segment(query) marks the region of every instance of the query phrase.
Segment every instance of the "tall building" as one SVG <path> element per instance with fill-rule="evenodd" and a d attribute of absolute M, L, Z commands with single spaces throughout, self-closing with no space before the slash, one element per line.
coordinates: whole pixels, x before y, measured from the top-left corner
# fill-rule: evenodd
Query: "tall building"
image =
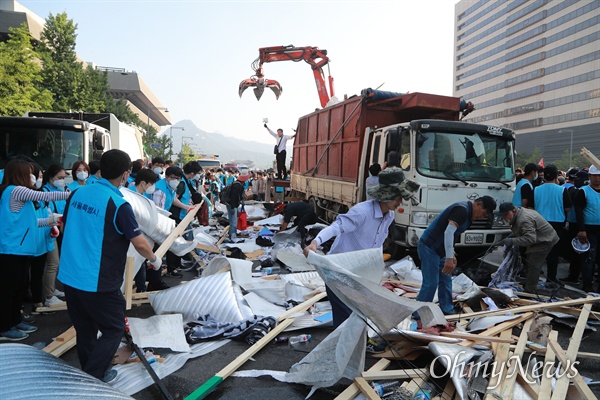
<path fill-rule="evenodd" d="M 513 129 L 517 134 L 516 151 L 531 153 L 539 147 L 546 162 L 561 159 L 566 149 L 576 155 L 584 146 L 600 157 L 600 0 L 513 0 L 509 1 L 491 0 L 460 0 L 455 7 L 454 95 L 474 103 L 477 110 L 464 119 L 470 122 L 497 125 Z"/>

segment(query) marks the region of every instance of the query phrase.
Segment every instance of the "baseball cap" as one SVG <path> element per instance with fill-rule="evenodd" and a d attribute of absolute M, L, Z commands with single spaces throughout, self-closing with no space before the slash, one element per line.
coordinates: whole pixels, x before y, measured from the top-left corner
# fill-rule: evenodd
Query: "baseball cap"
<path fill-rule="evenodd" d="M 575 178 L 577 173 L 579 172 L 579 169 L 575 168 L 571 168 L 567 173 L 567 176 L 571 178 Z"/>
<path fill-rule="evenodd" d="M 496 203 L 494 199 L 490 196 L 485 195 L 477 199 L 482 201 L 483 208 L 487 210 L 490 216 L 492 216 L 496 207 Z"/>
<path fill-rule="evenodd" d="M 588 179 L 588 172 L 583 169 L 576 173 L 576 178 L 584 179 L 584 180 Z"/>
<path fill-rule="evenodd" d="M 506 203 L 502 203 L 499 207 L 499 215 L 503 217 L 504 216 L 509 212 L 516 209 L 516 208 L 513 203 L 509 202 L 504 202 Z"/>

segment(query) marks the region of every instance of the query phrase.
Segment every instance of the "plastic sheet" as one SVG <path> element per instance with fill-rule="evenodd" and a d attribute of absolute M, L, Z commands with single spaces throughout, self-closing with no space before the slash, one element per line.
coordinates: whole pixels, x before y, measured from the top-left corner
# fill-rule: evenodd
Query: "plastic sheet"
<path fill-rule="evenodd" d="M 403 93 L 387 91 L 377 90 L 370 88 L 366 88 L 361 91 L 361 96 L 367 97 L 372 101 L 386 100 L 387 99 L 403 96 L 408 93 Z"/>

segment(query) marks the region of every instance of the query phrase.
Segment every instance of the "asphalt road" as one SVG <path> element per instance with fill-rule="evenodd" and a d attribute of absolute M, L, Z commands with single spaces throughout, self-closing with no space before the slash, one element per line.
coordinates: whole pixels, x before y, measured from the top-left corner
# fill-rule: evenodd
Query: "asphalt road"
<path fill-rule="evenodd" d="M 206 355 L 190 360 L 181 369 L 162 380 L 174 398 L 181 399 L 190 394 L 247 349 L 249 345 L 244 342 L 233 341 Z M 281 383 L 270 377 L 248 378 L 229 377 L 222 382 L 206 399 L 259 399 L 263 400 L 304 399 L 310 391 L 310 387 L 298 384 Z M 287 371 L 295 363 L 299 361 L 330 333 L 330 329 L 321 328 L 302 331 L 296 331 L 291 334 L 310 333 L 313 338 L 305 345 L 294 349 L 287 345 L 270 343 L 238 370 L 261 369 Z M 61 311 L 51 315 L 36 315 L 36 324 L 40 329 L 21 343 L 30 344 L 37 342 L 51 342 L 53 338 L 63 332 L 71 326 L 67 312 Z M 600 381 L 600 360 L 580 359 L 579 372 L 595 381 Z M 350 381 L 344 380 L 330 388 L 318 390 L 311 398 L 317 400 L 333 399 L 346 388 Z M 600 333 L 586 330 L 579 351 L 597 353 L 600 342 Z M 132 396 L 140 400 L 151 400 L 164 398 L 154 385 Z M 553 327 L 559 332 L 559 343 L 566 350 L 573 329 L 555 323 Z M 127 314 L 132 317 L 145 318 L 154 314 L 149 304 L 132 308 Z M 75 348 L 60 357 L 68 364 L 79 367 Z M 467 265 L 462 265 L 463 269 L 471 271 L 481 270 L 479 262 L 474 261 Z M 424 356 L 414 362 L 417 367 L 425 367 L 430 362 L 430 357 Z M 366 369 L 376 362 L 377 358 L 367 357 Z M 389 368 L 412 368 L 412 365 L 400 363 Z M 591 386 L 596 396 L 600 397 L 600 385 Z M 184 272 L 184 280 L 193 279 L 193 272 Z M 172 285 L 178 284 L 178 280 L 165 277 L 166 282 Z M 564 275 L 566 264 L 560 264 L 559 277 Z M 577 297 L 577 292 L 570 295 Z"/>

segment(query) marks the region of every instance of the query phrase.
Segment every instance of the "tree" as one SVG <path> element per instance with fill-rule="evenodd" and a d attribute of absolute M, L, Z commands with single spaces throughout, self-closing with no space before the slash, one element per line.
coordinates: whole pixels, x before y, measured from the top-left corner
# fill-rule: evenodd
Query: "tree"
<path fill-rule="evenodd" d="M 41 67 L 36 62 L 38 56 L 32 44 L 32 39 L 25 23 L 18 28 L 10 28 L 9 40 L 0 44 L 0 100 L 0 115 L 19 116 L 30 110 L 46 111 L 51 109 L 52 101 L 52 94 L 48 91 L 39 89 Z"/>
<path fill-rule="evenodd" d="M 50 14 L 46 21 L 44 29 L 41 35 L 40 52 L 43 65 L 42 74 L 42 83 L 44 88 L 52 92 L 54 99 L 53 111 L 68 111 L 73 110 L 88 111 L 81 108 L 81 97 L 86 96 L 82 91 L 82 81 L 84 77 L 82 63 L 77 61 L 75 50 L 77 25 L 67 18 L 66 12 L 54 16 Z"/>
<path fill-rule="evenodd" d="M 560 170 L 564 171 L 568 171 L 571 167 L 575 167 L 582 168 L 589 165 L 589 161 L 588 161 L 579 153 L 573 153 L 572 157 L 571 159 L 569 152 L 571 151 L 567 148 L 562 155 L 560 159 L 550 163 L 553 164 Z"/>
<path fill-rule="evenodd" d="M 197 158 L 195 154 L 195 152 L 192 148 L 188 143 L 184 142 L 182 146 L 182 148 L 179 155 L 179 162 L 182 164 L 186 164 L 187 162 L 195 160 Z"/>
<path fill-rule="evenodd" d="M 165 134 L 158 136 L 155 127 L 150 126 L 148 133 L 143 136 L 143 142 L 144 148 L 148 155 L 153 158 L 158 157 L 168 159 L 170 155 L 171 141 L 168 135 Z"/>
<path fill-rule="evenodd" d="M 114 114 L 118 120 L 122 122 L 136 125 L 140 128 L 143 124 L 138 115 L 136 114 L 128 107 L 126 102 L 122 99 L 115 99 L 109 96 L 107 96 L 106 104 L 105 108 L 105 112 Z M 141 130 L 145 131 L 146 128 L 142 128 Z"/>

